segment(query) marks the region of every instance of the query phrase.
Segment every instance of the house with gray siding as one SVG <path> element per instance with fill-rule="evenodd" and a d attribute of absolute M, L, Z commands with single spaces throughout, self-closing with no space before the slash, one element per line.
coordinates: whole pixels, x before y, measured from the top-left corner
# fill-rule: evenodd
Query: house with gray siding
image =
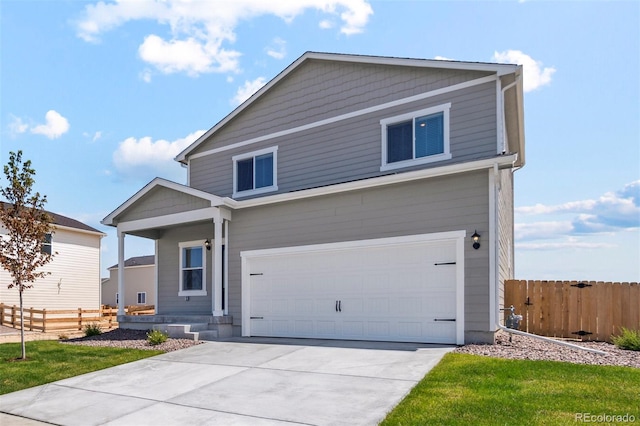
<path fill-rule="evenodd" d="M 220 336 L 262 336 L 462 344 L 472 342 L 492 342 L 500 319 L 504 280 L 513 277 L 513 173 L 525 164 L 522 67 L 515 65 L 336 54 L 307 52 L 194 142 L 175 158 L 189 170 L 187 186 L 157 177 L 103 219 L 104 224 L 118 228 L 120 295 L 128 285 L 123 278 L 127 234 L 155 240 L 157 304 L 155 317 L 119 318 L 122 327 L 145 328 L 169 323 L 204 324 Z"/>

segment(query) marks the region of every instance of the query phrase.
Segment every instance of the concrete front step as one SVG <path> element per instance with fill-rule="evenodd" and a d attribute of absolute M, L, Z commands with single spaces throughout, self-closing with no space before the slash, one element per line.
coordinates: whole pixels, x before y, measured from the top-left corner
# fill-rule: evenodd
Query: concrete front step
<path fill-rule="evenodd" d="M 153 327 L 154 330 L 159 330 L 168 334 L 169 337 L 174 338 L 178 338 L 194 340 L 196 342 L 203 340 L 216 340 L 219 336 L 218 330 L 209 330 L 209 324 L 203 323 L 199 323 L 195 324 L 155 324 Z"/>

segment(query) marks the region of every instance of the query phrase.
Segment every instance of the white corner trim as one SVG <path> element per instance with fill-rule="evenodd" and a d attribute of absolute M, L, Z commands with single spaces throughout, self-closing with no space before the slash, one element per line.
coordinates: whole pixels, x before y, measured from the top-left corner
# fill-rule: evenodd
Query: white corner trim
<path fill-rule="evenodd" d="M 276 132 L 251 139 L 190 155 L 188 159 L 194 159 L 241 147 L 276 138 L 293 134 L 318 127 L 361 116 L 367 114 L 375 112 L 440 95 L 495 81 L 497 79 L 496 75 L 490 75 L 443 88 L 430 91 L 363 109 L 310 123 L 300 126 Z M 212 131 L 218 130 L 215 126 Z"/>
<path fill-rule="evenodd" d="M 489 228 L 488 232 L 489 254 L 489 318 L 488 330 L 495 331 L 497 322 L 496 313 L 498 294 L 498 281 L 499 261 L 497 253 L 497 206 L 496 181 L 499 168 L 495 167 L 488 170 L 489 214 Z"/>

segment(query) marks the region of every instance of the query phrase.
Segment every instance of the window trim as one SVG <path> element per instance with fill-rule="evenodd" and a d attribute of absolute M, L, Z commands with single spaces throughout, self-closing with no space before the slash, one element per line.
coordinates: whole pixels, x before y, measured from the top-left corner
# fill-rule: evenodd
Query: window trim
<path fill-rule="evenodd" d="M 450 111 L 451 103 L 444 104 L 419 110 L 387 118 L 380 120 L 381 130 L 382 163 L 379 171 L 385 171 L 442 161 L 453 158 L 450 152 Z M 423 157 L 415 158 L 415 137 L 413 143 L 414 158 L 406 160 L 390 163 L 387 160 L 388 155 L 387 144 L 387 130 L 388 126 L 411 120 L 414 133 L 415 135 L 415 119 L 419 117 L 436 114 L 443 113 L 443 153 L 431 155 Z"/>
<path fill-rule="evenodd" d="M 232 157 L 233 165 L 233 193 L 232 198 L 244 197 L 277 191 L 278 189 L 277 176 L 277 156 L 278 146 L 276 146 L 236 155 Z M 269 186 L 247 190 L 238 191 L 237 166 L 238 162 L 250 158 L 254 158 L 254 167 L 253 171 L 254 185 L 255 187 L 255 158 L 267 154 L 273 154 L 273 184 Z"/>
<path fill-rule="evenodd" d="M 53 251 L 52 247 L 53 243 L 53 234 L 51 233 L 45 233 L 45 238 L 41 245 L 41 252 L 45 254 L 52 255 L 53 255 Z"/>
<path fill-rule="evenodd" d="M 137 292 L 137 296 L 136 297 L 137 303 L 135 304 L 142 305 L 146 305 L 146 301 L 147 297 L 146 296 L 146 292 Z M 143 295 L 144 295 L 144 301 L 141 302 L 140 300 L 140 296 Z"/>
<path fill-rule="evenodd" d="M 197 240 L 195 241 L 187 241 L 179 243 L 179 266 L 178 270 L 179 278 L 178 282 L 179 286 L 178 291 L 178 296 L 206 296 L 207 294 L 206 288 L 207 284 L 207 257 L 206 255 L 207 251 L 205 245 L 205 240 Z M 202 269 L 203 285 L 201 290 L 183 290 L 183 249 L 188 248 L 194 248 L 199 246 L 202 250 Z"/>

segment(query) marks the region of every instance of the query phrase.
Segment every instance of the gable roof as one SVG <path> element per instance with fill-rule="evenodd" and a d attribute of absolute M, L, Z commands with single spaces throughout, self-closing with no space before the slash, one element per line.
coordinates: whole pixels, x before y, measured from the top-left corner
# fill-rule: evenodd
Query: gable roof
<path fill-rule="evenodd" d="M 219 197 L 219 196 L 206 192 L 184 185 L 161 178 L 155 178 L 102 220 L 101 223 L 110 226 L 115 226 L 116 218 L 125 212 L 138 201 L 154 189 L 160 187 L 167 188 L 182 193 L 206 200 L 214 207 L 228 204 L 231 200 Z"/>
<path fill-rule="evenodd" d="M 392 57 L 358 55 L 314 52 L 308 51 L 301 56 L 255 93 L 248 99 L 176 156 L 174 160 L 186 164 L 188 155 L 195 150 L 213 134 L 246 109 L 278 83 L 308 60 L 318 60 L 385 65 L 462 70 L 475 71 L 486 71 L 495 73 L 499 76 L 516 72 L 520 66 L 511 64 L 503 64 L 476 62 L 472 62 Z"/>
<path fill-rule="evenodd" d="M 155 255 L 147 255 L 141 256 L 131 257 L 125 260 L 124 264 L 125 268 L 127 267 L 144 266 L 148 266 L 155 265 Z M 110 270 L 118 267 L 118 263 L 108 268 Z"/>
<path fill-rule="evenodd" d="M 52 224 L 62 227 L 70 228 L 88 232 L 98 233 L 104 235 L 104 233 L 96 229 L 77 220 L 55 213 L 49 211 L 45 211 L 52 219 Z M 11 204 L 6 202 L 0 201 L 0 205 L 3 209 L 6 206 L 11 206 Z"/>

